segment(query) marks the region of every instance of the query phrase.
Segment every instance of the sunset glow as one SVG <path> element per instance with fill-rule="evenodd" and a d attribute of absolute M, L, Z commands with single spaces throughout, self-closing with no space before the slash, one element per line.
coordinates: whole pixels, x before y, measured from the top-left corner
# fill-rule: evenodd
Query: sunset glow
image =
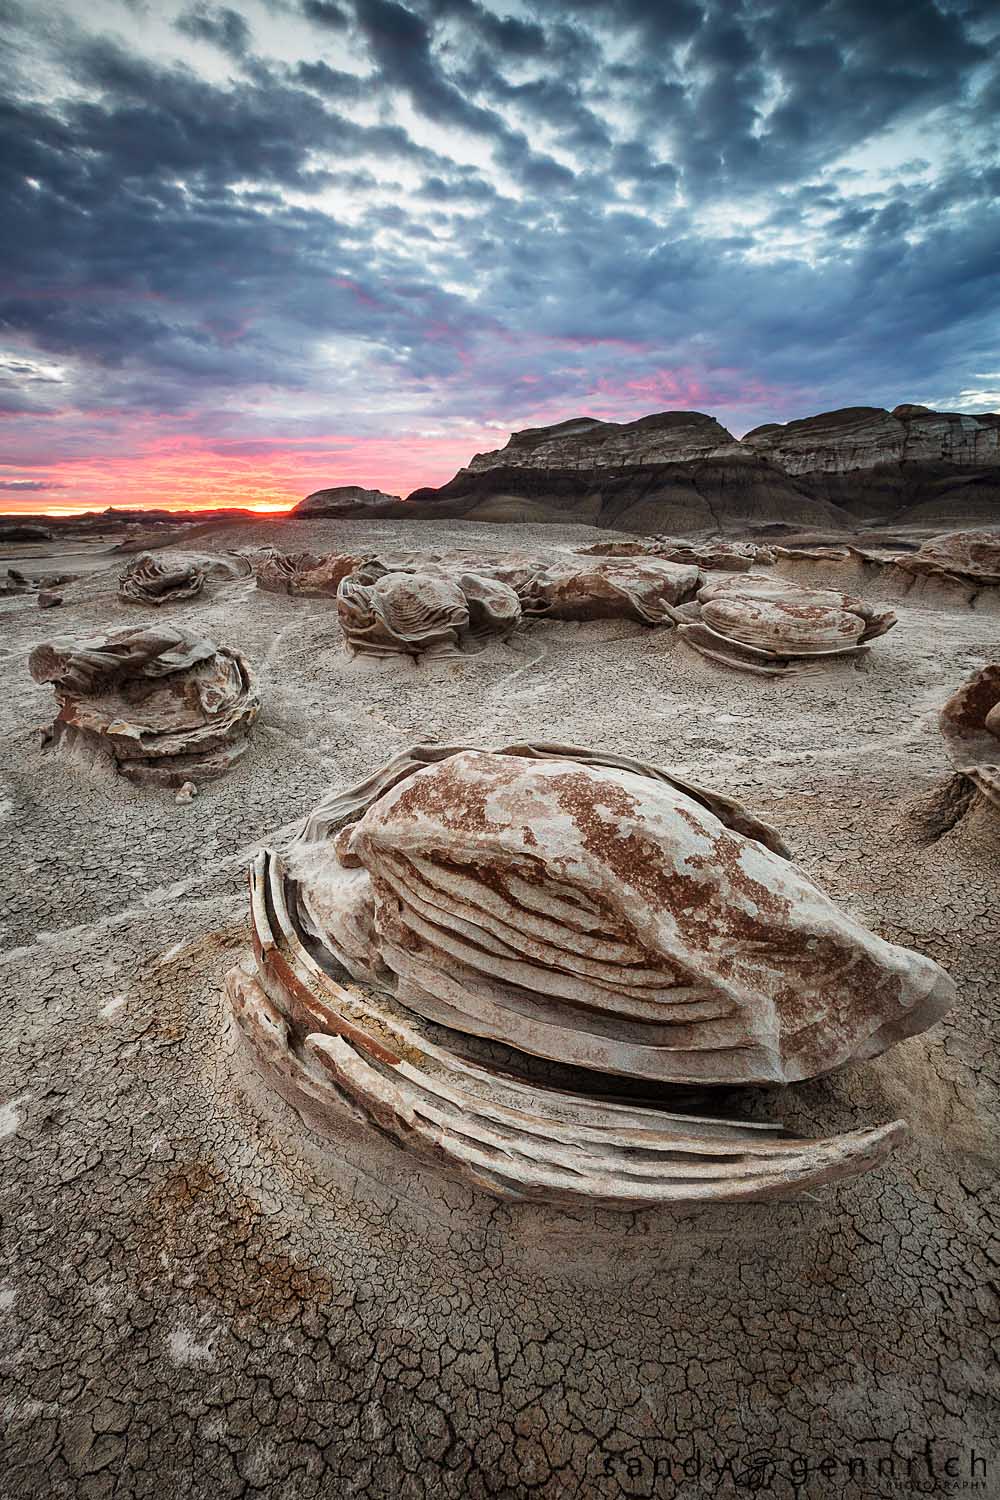
<path fill-rule="evenodd" d="M 504 446 L 510 431 L 587 415 L 625 422 L 665 408 L 706 411 L 734 433 L 842 406 L 912 402 L 969 413 L 996 406 L 1000 221 L 994 73 L 999 39 L 989 8 L 926 0 L 876 7 L 870 22 L 852 5 L 723 5 L 714 0 L 591 0 L 577 8 L 480 0 L 171 0 L 160 6 L 129 0 L 39 0 L 10 7 L 0 298 L 0 512 L 241 507 L 276 513 L 318 488 L 353 484 L 399 494 L 445 482 L 478 451 Z"/>

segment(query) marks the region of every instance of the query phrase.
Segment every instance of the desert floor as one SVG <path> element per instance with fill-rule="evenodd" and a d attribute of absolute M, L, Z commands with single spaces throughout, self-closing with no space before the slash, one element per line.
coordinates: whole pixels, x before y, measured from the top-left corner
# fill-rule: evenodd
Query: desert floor
<path fill-rule="evenodd" d="M 1000 1419 L 994 1342 L 1000 1332 L 998 1163 L 1000 814 L 979 805 L 943 834 L 927 810 L 949 775 L 936 710 L 963 678 L 1000 652 L 1000 612 L 937 592 L 895 597 L 884 573 L 801 563 L 795 576 L 842 583 L 897 607 L 900 624 L 865 656 L 784 681 L 746 676 L 697 657 L 670 631 L 623 622 L 533 625 L 509 643 L 445 666 L 352 662 L 342 650 L 334 603 L 261 593 L 250 580 L 208 584 L 200 598 L 156 612 L 117 601 L 115 580 L 126 558 L 108 558 L 44 612 L 31 597 L 0 600 L 0 836 L 2 840 L 0 1080 L 0 1402 L 4 1411 L 0 1500 L 118 1497 L 461 1497 L 774 1496 L 1000 1495 Z M 665 765 L 736 796 L 781 830 L 804 869 L 867 925 L 946 964 L 960 993 L 946 1021 L 869 1065 L 740 1103 L 810 1135 L 905 1117 L 910 1141 L 875 1174 L 795 1202 L 633 1215 L 509 1206 L 448 1181 L 402 1150 L 383 1171 L 384 1145 L 367 1161 L 340 1159 L 259 1083 L 223 1016 L 221 978 L 248 946 L 246 866 L 261 844 L 281 841 L 328 787 L 361 779 L 405 745 L 430 738 L 493 745 L 539 738 L 597 747 Z M 186 804 L 39 748 L 54 699 L 27 675 L 28 650 L 55 634 L 85 635 L 165 617 L 242 650 L 259 672 L 264 706 L 251 750 L 231 773 Z M 555 547 L 609 537 L 585 527 L 315 522 L 225 528 L 196 548 Z"/>

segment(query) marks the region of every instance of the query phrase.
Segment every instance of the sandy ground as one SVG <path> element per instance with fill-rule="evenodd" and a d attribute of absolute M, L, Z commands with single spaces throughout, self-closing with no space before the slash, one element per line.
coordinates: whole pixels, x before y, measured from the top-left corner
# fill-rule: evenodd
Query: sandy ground
<path fill-rule="evenodd" d="M 4 1443 L 0 1500 L 69 1497 L 587 1497 L 768 1494 L 784 1497 L 999 1493 L 997 1230 L 1000 818 L 980 806 L 941 836 L 926 811 L 948 774 L 935 711 L 960 680 L 1000 652 L 1000 621 L 991 603 L 926 592 L 898 601 L 899 625 L 865 657 L 784 682 L 739 675 L 704 661 L 669 632 L 626 623 L 535 624 L 507 644 L 445 667 L 353 663 L 343 653 L 333 605 L 257 592 L 250 580 L 220 585 L 164 613 L 244 652 L 259 671 L 265 705 L 251 751 L 230 775 L 187 804 L 42 752 L 37 731 L 53 716 L 51 691 L 30 682 L 25 657 L 38 640 L 163 617 L 115 598 L 119 559 L 65 589 L 65 607 L 41 612 L 31 599 L 0 600 L 0 825 L 2 841 L 0 1084 L 0 1348 Z M 329 786 L 362 778 L 404 745 L 432 737 L 486 744 L 557 738 L 655 761 L 739 797 L 782 831 L 802 866 L 865 923 L 944 962 L 960 987 L 948 1020 L 879 1060 L 817 1083 L 746 1098 L 745 1107 L 813 1134 L 905 1116 L 912 1139 L 879 1173 L 799 1202 L 672 1214 L 571 1213 L 503 1205 L 448 1181 L 378 1140 L 365 1160 L 336 1157 L 258 1083 L 223 1018 L 220 981 L 247 943 L 246 865 L 260 844 L 279 841 Z M 299 522 L 287 548 L 551 546 L 598 539 L 589 527 Z M 220 530 L 214 548 L 259 545 L 277 536 L 269 523 Z M 874 568 L 845 581 L 876 598 L 901 594 Z"/>

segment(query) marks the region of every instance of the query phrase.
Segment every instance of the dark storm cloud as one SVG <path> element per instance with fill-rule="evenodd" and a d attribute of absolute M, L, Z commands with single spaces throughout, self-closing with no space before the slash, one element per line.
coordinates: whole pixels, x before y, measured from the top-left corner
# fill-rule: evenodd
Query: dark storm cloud
<path fill-rule="evenodd" d="M 251 42 L 250 29 L 243 17 L 232 9 L 204 4 L 198 4 L 182 14 L 175 23 L 179 31 L 195 39 L 208 41 L 234 57 L 242 57 L 249 49 Z"/>
<path fill-rule="evenodd" d="M 0 340 L 70 364 L 76 401 L 217 420 L 219 400 L 258 390 L 295 404 L 324 395 L 373 429 L 393 420 L 394 407 L 438 420 L 519 415 L 527 402 L 580 404 L 594 390 L 634 391 L 635 412 L 670 403 L 666 369 L 723 370 L 713 388 L 736 402 L 736 369 L 780 394 L 819 406 L 908 395 L 996 364 L 1000 171 L 987 106 L 996 88 L 989 8 L 961 11 L 924 0 L 729 3 L 591 0 L 504 17 L 476 0 L 303 0 L 294 13 L 302 55 L 270 59 L 247 10 L 198 2 L 172 18 L 178 34 L 219 48 L 235 76 L 225 81 L 79 25 L 41 26 L 33 12 L 11 11 L 13 25 L 46 49 L 61 84 L 26 88 L 22 72 L 2 110 Z M 938 109 L 944 126 L 931 146 L 918 134 L 891 172 L 851 175 L 843 155 L 926 123 Z M 7 410 L 57 409 L 67 387 L 24 369 L 5 380 Z"/>
<path fill-rule="evenodd" d="M 342 30 L 348 25 L 348 14 L 343 7 L 332 0 L 303 0 L 302 9 L 304 15 L 318 25 L 330 28 L 332 30 Z"/>

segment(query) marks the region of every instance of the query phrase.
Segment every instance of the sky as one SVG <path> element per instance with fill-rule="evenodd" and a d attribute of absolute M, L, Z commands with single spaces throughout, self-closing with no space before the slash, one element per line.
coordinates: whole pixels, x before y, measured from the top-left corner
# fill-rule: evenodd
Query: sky
<path fill-rule="evenodd" d="M 445 482 L 474 452 L 503 446 L 510 431 L 585 414 L 620 422 L 677 407 L 712 413 L 733 432 L 843 406 L 914 402 L 970 413 L 1000 408 L 1000 11 L 997 0 L 520 0 L 193 0 L 0 0 L 0 239 L 0 510 L 65 512 L 113 506 L 288 506 L 316 488 L 351 483 L 398 493 Z"/>

